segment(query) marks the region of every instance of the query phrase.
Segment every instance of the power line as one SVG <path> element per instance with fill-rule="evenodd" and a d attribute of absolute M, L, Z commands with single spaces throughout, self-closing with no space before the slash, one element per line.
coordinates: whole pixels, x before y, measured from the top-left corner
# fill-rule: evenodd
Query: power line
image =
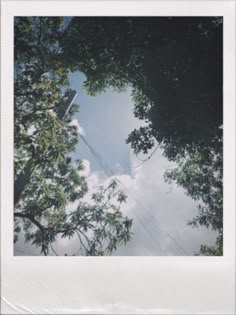
<path fill-rule="evenodd" d="M 102 158 L 83 137 L 82 137 L 84 141 L 87 145 L 95 158 L 95 159 L 99 164 L 100 167 L 104 170 L 108 177 L 112 176 L 116 176 L 112 169 L 106 164 Z M 142 225 L 148 233 L 149 235 L 156 244 L 157 242 L 155 238 L 154 239 L 151 233 L 150 224 L 148 220 L 147 220 L 145 216 L 143 217 L 146 221 L 146 224 L 149 225 L 149 231 L 147 228 L 140 217 L 134 209 L 132 209 L 132 210 L 138 218 Z M 117 178 L 117 182 L 128 192 L 130 196 L 131 194 L 128 190 L 124 185 L 125 184 L 121 183 Z M 143 216 L 143 213 L 142 208 L 138 207 L 139 208 L 135 207 L 142 213 Z M 157 228 L 157 231 L 160 238 L 162 237 L 159 232 L 159 228 Z M 137 200 L 132 196 L 132 197 L 135 201 L 136 204 L 137 202 Z M 176 249 L 175 246 L 174 249 Z M 158 245 L 159 247 L 159 244 Z"/>
<path fill-rule="evenodd" d="M 102 158 L 93 148 L 86 140 L 82 135 L 81 137 L 82 139 L 86 145 L 87 145 L 96 161 L 99 166 L 103 169 L 105 173 L 108 177 L 113 176 L 115 177 L 116 176 L 112 169 L 106 164 Z M 157 242 L 156 238 L 154 238 L 151 232 L 147 228 L 142 219 L 137 212 L 137 211 L 131 208 L 131 209 L 140 222 L 143 227 L 155 244 L 159 247 L 159 243 Z M 116 178 L 117 182 L 127 191 L 129 190 Z M 147 226 L 149 223 L 145 217 L 144 218 L 146 221 Z"/>
<path fill-rule="evenodd" d="M 166 234 L 174 245 L 175 246 L 179 248 L 181 252 L 187 255 L 189 255 L 188 254 L 184 248 L 179 244 L 167 230 L 164 226 L 159 223 L 156 217 L 153 216 L 147 208 L 142 204 L 140 200 L 138 201 L 142 208 L 143 208 L 147 211 L 144 213 L 147 213 L 150 217 L 152 219 L 151 221 L 155 226 L 155 222 L 157 224 L 159 229 L 164 233 L 162 234 Z M 137 199 L 136 200 L 137 202 Z"/>
<path fill-rule="evenodd" d="M 150 218 L 151 218 L 150 223 L 153 224 L 154 228 L 158 230 L 157 231 L 161 238 L 161 233 L 160 235 L 159 231 L 165 235 L 165 234 L 170 238 L 172 247 L 180 253 L 180 255 L 184 253 L 184 254 L 188 254 L 187 253 L 180 244 L 179 245 L 176 241 L 166 229 L 157 221 L 156 217 L 155 217 L 150 213 L 149 209 L 142 204 L 141 201 L 136 198 L 121 182 L 117 179 L 125 190 L 129 192 L 134 201 L 140 205 L 140 211 L 143 212 L 142 209 L 142 208 L 146 210 L 144 214 L 148 214 Z"/>
<path fill-rule="evenodd" d="M 169 238 L 171 246 L 181 254 L 179 255 L 184 255 L 182 254 L 189 255 L 186 251 L 173 237 L 157 220 L 141 202 L 136 199 L 133 195 L 122 182 L 118 179 L 116 179 L 119 183 L 131 196 L 135 202 L 139 204 L 139 211 L 143 213 L 142 208 L 144 208 L 149 216 L 152 220 L 150 222 L 148 221 L 147 220 L 149 227 L 151 222 L 157 231 L 160 237 L 162 237 L 162 234 L 160 236 L 160 232 Z M 81 138 L 84 142 L 87 145 L 99 166 L 105 171 L 105 173 L 108 177 L 112 176 L 116 177 L 116 175 L 113 171 L 106 163 L 104 160 L 94 149 L 82 135 L 80 135 Z M 145 225 L 140 217 L 134 209 L 132 209 L 132 210 L 138 218 L 140 222 L 149 235 L 156 244 L 156 240 L 152 235 Z"/>
<path fill-rule="evenodd" d="M 136 197 L 134 197 L 132 198 L 137 200 L 135 201 L 138 201 L 141 206 L 141 207 L 145 209 L 147 214 L 151 217 L 152 220 L 150 221 L 154 224 L 156 221 L 157 226 L 164 234 L 168 235 L 168 236 L 173 244 L 178 247 L 181 252 L 187 255 L 189 255 L 189 253 L 179 244 L 167 230 L 165 227 L 158 222 L 157 218 L 152 215 L 152 213 L 150 213 L 149 209 L 142 204 L 141 201 L 136 199 Z M 156 148 L 150 156 L 151 157 L 156 151 L 157 147 Z M 147 160 L 143 160 L 144 163 Z"/>
<path fill-rule="evenodd" d="M 81 134 L 80 136 L 86 145 L 87 145 L 96 161 L 99 166 L 103 169 L 105 173 L 108 177 L 112 176 L 116 176 L 112 170 L 106 165 L 103 160 L 96 152 Z M 145 230 L 150 237 L 157 246 L 159 246 L 156 239 L 155 239 L 145 225 L 140 217 L 134 209 L 132 209 L 135 215 L 138 219 Z M 124 188 L 121 182 L 117 179 L 117 180 L 122 187 Z M 126 191 L 126 188 L 125 189 Z"/>

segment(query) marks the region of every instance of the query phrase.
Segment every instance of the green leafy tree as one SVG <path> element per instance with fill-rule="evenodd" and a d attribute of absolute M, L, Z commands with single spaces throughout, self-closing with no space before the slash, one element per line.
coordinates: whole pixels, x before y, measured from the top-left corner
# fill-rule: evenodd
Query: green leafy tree
<path fill-rule="evenodd" d="M 223 19 L 218 17 L 74 17 L 59 39 L 66 62 L 71 71 L 81 71 L 86 75 L 85 86 L 88 92 L 92 95 L 103 92 L 109 86 L 119 91 L 131 86 L 134 103 L 134 115 L 146 122 L 146 126 L 132 131 L 127 139 L 136 154 L 140 152 L 147 153 L 158 143 L 164 154 L 168 159 L 177 163 L 177 169 L 166 174 L 166 179 L 175 181 L 186 190 L 187 194 L 194 199 L 199 201 L 199 216 L 192 221 L 192 226 L 203 225 L 217 231 L 219 235 L 215 248 L 201 247 L 201 254 L 222 254 L 223 246 L 223 208 L 222 204 L 223 194 L 222 190 L 223 154 L 222 146 L 223 96 Z"/>
<path fill-rule="evenodd" d="M 130 239 L 132 221 L 122 214 L 120 207 L 126 198 L 113 181 L 107 188 L 102 188 L 93 196 L 91 204 L 86 203 L 82 200 L 88 190 L 85 177 L 81 175 L 83 168 L 82 162 L 71 158 L 72 153 L 78 143 L 79 137 L 76 127 L 71 124 L 72 117 L 78 110 L 78 105 L 73 104 L 68 111 L 68 104 L 73 93 L 69 88 L 68 74 L 69 70 L 63 63 L 61 48 L 58 40 L 65 28 L 63 18 L 47 17 L 16 17 L 15 22 L 15 64 L 14 87 L 14 121 L 15 125 L 14 146 L 15 151 L 14 162 L 14 202 L 15 242 L 17 241 L 20 231 L 24 233 L 25 240 L 41 248 L 41 253 L 47 256 L 57 238 L 70 238 L 77 235 L 78 243 L 82 246 L 84 255 L 99 255 L 110 254 L 121 244 L 125 243 Z M 68 205 L 73 205 L 75 210 L 67 212 Z"/>
<path fill-rule="evenodd" d="M 210 149 L 207 147 L 199 152 L 198 151 L 184 158 L 179 161 L 176 168 L 166 171 L 165 178 L 168 182 L 175 181 L 179 186 L 184 188 L 188 196 L 199 202 L 198 208 L 199 212 L 197 216 L 187 223 L 193 227 L 204 226 L 218 233 L 215 246 L 210 246 L 202 245 L 199 254 L 202 255 L 217 255 L 215 256 L 223 255 L 223 188 L 222 184 L 223 180 L 223 163 L 222 159 L 223 157 L 222 146 L 219 144 L 215 146 L 215 150 Z"/>

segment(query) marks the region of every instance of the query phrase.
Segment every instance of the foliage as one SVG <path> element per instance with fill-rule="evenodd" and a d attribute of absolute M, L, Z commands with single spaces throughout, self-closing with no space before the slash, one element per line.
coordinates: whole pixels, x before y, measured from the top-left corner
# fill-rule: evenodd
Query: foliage
<path fill-rule="evenodd" d="M 129 136 L 128 141 L 136 151 L 142 151 L 141 147 L 153 146 L 153 138 L 161 143 L 166 155 L 170 160 L 184 154 L 186 147 L 199 146 L 210 141 L 215 134 L 220 134 L 219 127 L 222 123 L 222 22 L 221 18 L 198 17 L 154 18 L 120 17 L 82 18 L 74 17 L 62 36 L 61 43 L 71 69 L 82 71 L 86 76 L 85 86 L 92 95 L 99 93 L 109 86 L 119 90 L 131 84 L 133 91 L 135 117 L 148 121 L 148 128 L 140 129 Z M 69 60 L 73 60 L 72 65 Z M 144 136 L 148 133 L 149 137 Z"/>
<path fill-rule="evenodd" d="M 63 64 L 62 51 L 58 40 L 65 29 L 63 18 L 53 17 L 16 17 L 15 22 L 15 64 L 14 87 L 14 122 L 15 126 L 14 145 L 15 153 L 14 160 L 15 166 L 14 181 L 14 206 L 15 234 L 14 241 L 17 241 L 19 234 L 23 228 L 25 239 L 35 245 L 40 246 L 43 254 L 48 255 L 50 246 L 59 237 L 72 237 L 75 233 L 83 247 L 85 255 L 101 255 L 112 252 L 119 245 L 128 241 L 132 235 L 130 231 L 132 222 L 120 212 L 120 206 L 126 199 L 113 182 L 107 189 L 107 201 L 102 189 L 95 195 L 93 204 L 84 203 L 82 199 L 88 191 L 86 180 L 82 174 L 83 166 L 80 160 L 72 160 L 71 155 L 79 139 L 76 127 L 70 124 L 72 116 L 78 111 L 78 106 L 74 103 L 67 114 L 68 101 L 73 92 L 69 88 L 68 74 L 70 70 Z M 67 207 L 72 204 L 77 209 L 67 214 Z"/>
<path fill-rule="evenodd" d="M 201 246 L 200 250 L 200 254 L 205 255 L 223 255 L 223 188 L 222 184 L 223 178 L 223 164 L 222 157 L 223 159 L 222 144 L 216 143 L 214 150 L 208 147 L 204 148 L 199 152 L 198 151 L 185 158 L 180 160 L 176 168 L 166 171 L 165 176 L 166 180 L 169 182 L 174 180 L 179 186 L 184 188 L 186 192 L 190 197 L 199 202 L 198 209 L 198 215 L 191 221 L 187 223 L 193 227 L 204 226 L 218 232 L 218 235 L 215 247 Z"/>
<path fill-rule="evenodd" d="M 172 180 L 185 189 L 188 195 L 199 202 L 199 216 L 192 221 L 192 226 L 202 225 L 215 230 L 219 233 L 215 250 L 205 247 L 201 248 L 201 254 L 222 254 L 223 242 L 222 232 L 223 212 L 222 201 L 223 197 L 222 186 L 222 174 L 223 170 L 222 155 L 223 92 L 223 19 L 218 17 L 74 17 L 60 38 L 60 42 L 67 66 L 73 71 L 82 71 L 86 76 L 85 87 L 92 96 L 102 92 L 109 86 L 119 91 L 131 85 L 134 103 L 134 116 L 147 122 L 145 126 L 131 132 L 127 139 L 136 154 L 140 152 L 147 153 L 157 142 L 167 158 L 177 163 L 177 169 L 167 173 L 165 178 Z"/>

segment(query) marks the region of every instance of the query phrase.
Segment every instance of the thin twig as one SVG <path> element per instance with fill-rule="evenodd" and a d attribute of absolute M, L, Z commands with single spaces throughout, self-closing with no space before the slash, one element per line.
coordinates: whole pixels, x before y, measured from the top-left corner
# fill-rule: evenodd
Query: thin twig
<path fill-rule="evenodd" d="M 86 253 L 87 249 L 84 243 L 83 242 L 81 237 L 78 231 L 77 230 L 75 231 L 79 238 L 80 242 L 80 243 L 83 247 L 85 250 Z"/>
<path fill-rule="evenodd" d="M 152 157 L 156 152 L 159 147 L 158 145 L 157 145 L 153 152 L 145 159 L 144 160 L 140 159 L 142 162 L 141 163 L 137 165 L 131 166 L 131 168 L 135 168 L 139 167 L 144 163 L 152 158 Z"/>
<path fill-rule="evenodd" d="M 60 256 L 59 255 L 55 250 L 53 247 L 52 243 L 50 241 L 50 245 L 51 249 L 56 256 Z"/>

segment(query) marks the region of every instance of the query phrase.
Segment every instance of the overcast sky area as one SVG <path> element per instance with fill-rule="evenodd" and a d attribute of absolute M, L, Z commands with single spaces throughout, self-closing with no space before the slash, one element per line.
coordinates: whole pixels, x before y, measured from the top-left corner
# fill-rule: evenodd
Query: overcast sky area
<path fill-rule="evenodd" d="M 194 229 L 186 224 L 197 214 L 197 204 L 191 198 L 186 196 L 184 191 L 173 184 L 166 184 L 162 176 L 166 170 L 175 166 L 162 156 L 162 152 L 159 148 L 150 159 L 143 163 L 141 161 L 149 156 L 135 156 L 130 147 L 125 141 L 129 133 L 144 123 L 135 118 L 132 112 L 132 105 L 131 90 L 119 93 L 109 90 L 98 96 L 92 97 L 87 95 L 82 86 L 84 78 L 80 73 L 71 74 L 71 88 L 77 91 L 76 103 L 80 104 L 80 112 L 74 119 L 73 123 L 78 125 L 78 130 L 85 138 L 102 159 L 103 163 L 110 168 L 110 175 L 105 173 L 98 164 L 86 144 L 81 139 L 73 156 L 84 160 L 84 174 L 87 178 L 90 193 L 96 191 L 97 186 L 106 184 L 115 178 L 121 185 L 128 198 L 122 209 L 125 215 L 133 219 L 132 231 L 133 235 L 132 240 L 124 246 L 119 247 L 113 255 L 124 256 L 161 256 L 192 255 L 198 251 L 201 244 L 213 245 L 216 237 L 215 233 L 204 228 Z M 79 240 L 75 238 L 70 240 L 58 240 L 54 246 L 58 254 L 79 255 Z M 39 249 L 27 244 L 21 239 L 15 246 L 15 255 L 39 255 Z M 89 200 L 89 195 L 85 198 Z"/>

